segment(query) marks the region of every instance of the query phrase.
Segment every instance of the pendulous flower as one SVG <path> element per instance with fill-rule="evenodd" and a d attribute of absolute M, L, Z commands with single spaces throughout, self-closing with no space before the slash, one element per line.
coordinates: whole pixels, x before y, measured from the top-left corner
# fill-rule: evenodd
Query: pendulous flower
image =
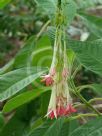
<path fill-rule="evenodd" d="M 46 116 L 51 119 L 60 117 L 64 116 L 68 116 L 73 113 L 77 111 L 76 110 L 73 106 L 72 98 L 71 97 L 69 91 L 68 78 L 69 77 L 70 77 L 71 71 L 70 67 L 68 67 L 67 57 L 66 42 L 61 40 L 63 36 L 62 35 L 62 30 L 58 30 L 60 29 L 59 27 L 57 31 L 56 29 L 56 34 L 55 38 L 54 49 L 52 61 L 50 69 L 48 75 L 43 76 L 42 82 L 44 82 L 46 86 L 51 86 L 52 89 L 51 96 L 49 104 L 48 109 Z"/>
<path fill-rule="evenodd" d="M 68 87 L 67 82 L 64 81 L 63 83 L 63 81 L 58 84 L 53 85 L 52 90 L 52 92 L 50 102 L 48 107 L 48 111 L 46 116 L 49 118 L 51 118 L 51 119 L 60 117 L 65 116 L 69 116 L 71 114 L 76 112 L 76 110 L 72 105 L 72 99 L 69 93 L 69 91 Z"/>
<path fill-rule="evenodd" d="M 51 86 L 52 85 L 54 81 L 50 74 L 46 75 L 41 77 L 44 78 L 40 81 L 43 82 L 44 82 L 46 86 Z"/>

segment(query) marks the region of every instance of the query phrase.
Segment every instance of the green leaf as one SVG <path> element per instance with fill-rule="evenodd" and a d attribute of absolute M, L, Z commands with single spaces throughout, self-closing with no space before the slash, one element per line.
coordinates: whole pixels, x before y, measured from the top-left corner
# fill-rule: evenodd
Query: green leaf
<path fill-rule="evenodd" d="M 100 40 L 102 39 L 90 42 L 86 42 L 74 41 L 70 41 L 72 40 L 67 41 L 68 45 L 68 47 L 70 47 L 75 53 L 77 57 L 81 64 L 89 70 L 90 70 L 96 73 L 97 74 L 101 75 L 102 77 L 102 40 Z"/>
<path fill-rule="evenodd" d="M 33 50 L 34 52 L 35 46 L 36 48 L 35 40 L 35 36 L 33 36 L 29 38 L 26 42 L 23 48 L 21 48 L 21 49 L 18 53 L 15 58 L 14 65 L 13 63 L 14 67 L 15 68 L 19 68 L 29 66 L 31 66 L 32 59 L 32 55 L 31 57 Z"/>
<path fill-rule="evenodd" d="M 0 8 L 2 8 L 8 4 L 11 0 L 0 0 Z"/>
<path fill-rule="evenodd" d="M 32 130 L 32 132 L 30 132 L 29 136 L 67 136 L 74 130 L 79 126 L 78 122 L 75 120 L 71 122 L 68 121 L 67 123 L 65 120 L 65 118 L 60 118 L 56 120 L 49 120 L 41 125 L 37 128 Z"/>
<path fill-rule="evenodd" d="M 102 84 L 93 84 L 89 86 L 91 87 L 89 88 L 92 88 L 95 93 L 102 97 Z"/>
<path fill-rule="evenodd" d="M 72 52 L 73 50 L 75 54 L 72 55 L 77 55 L 76 56 L 77 58 L 81 64 L 89 70 L 90 70 L 102 76 L 102 39 L 97 40 L 93 41 L 90 42 L 90 41 L 83 42 L 74 40 L 69 40 L 71 39 L 66 38 L 67 46 L 68 51 L 70 47 L 71 50 L 72 48 Z M 55 28 L 54 28 L 50 27 L 48 31 L 48 35 L 50 36 L 51 40 L 54 40 L 55 35 L 54 32 Z M 53 29 L 51 31 L 51 29 L 52 28 Z M 74 57 L 76 57 L 74 56 L 72 56 Z"/>
<path fill-rule="evenodd" d="M 41 125 L 38 127 L 34 129 L 33 128 L 31 132 L 29 132 L 29 136 L 44 136 L 44 135 L 48 129 L 52 124 L 52 122 L 53 121 L 50 120 L 46 121 Z"/>
<path fill-rule="evenodd" d="M 29 102 L 30 101 L 38 97 L 42 94 L 46 92 L 48 89 L 49 88 L 44 88 L 46 89 L 37 89 L 27 92 L 25 92 L 15 97 L 10 100 L 4 105 L 3 110 L 4 113 L 9 112 L 15 109 L 16 108 L 17 108 L 22 105 Z"/>
<path fill-rule="evenodd" d="M 77 0 L 76 2 L 79 10 L 81 8 L 82 9 L 87 8 L 94 7 L 100 4 L 102 4 L 102 0 L 84 0 L 86 1 L 82 0 Z"/>
<path fill-rule="evenodd" d="M 92 90 L 95 94 L 102 97 L 102 84 L 99 84 L 95 83 L 93 84 L 83 85 L 78 87 L 79 91 L 81 91 L 87 88 Z"/>
<path fill-rule="evenodd" d="M 47 124 L 42 125 L 39 127 L 35 129 L 31 132 L 29 136 L 60 136 L 60 132 L 64 123 L 64 119 L 62 118 L 57 119 L 52 125 L 50 124 L 49 126 L 49 123 Z"/>
<path fill-rule="evenodd" d="M 79 127 L 79 124 L 77 120 L 72 120 L 74 121 L 69 121 L 64 123 L 59 136 L 69 136 L 69 134 L 73 132 L 75 129 Z"/>
<path fill-rule="evenodd" d="M 72 0 L 64 0 L 62 1 L 63 5 L 62 3 L 62 8 L 66 22 L 65 20 L 65 23 L 69 25 L 73 20 L 74 16 L 75 17 L 77 9 L 77 7 L 74 1 Z"/>
<path fill-rule="evenodd" d="M 83 125 L 80 127 L 79 127 L 72 132 L 69 136 L 97 136 L 95 135 L 100 136 L 102 135 L 102 117 L 100 117 L 96 118 L 96 119 L 89 122 L 84 125 Z"/>
<path fill-rule="evenodd" d="M 55 13 L 57 6 L 57 0 L 36 0 L 37 3 L 40 8 L 42 8 L 46 13 L 47 11 L 48 16 L 50 14 L 51 15 L 55 14 Z"/>
<path fill-rule="evenodd" d="M 3 101 L 9 98 L 20 91 L 21 90 L 25 87 L 27 86 L 35 80 L 45 72 L 47 71 L 45 70 L 42 71 L 37 68 L 37 69 L 33 67 L 31 68 L 23 68 L 12 71 L 1 76 L 0 77 L 0 101 Z"/>
<path fill-rule="evenodd" d="M 23 136 L 23 132 L 24 134 L 26 130 L 25 131 L 26 128 L 26 122 L 24 122 L 15 118 L 13 118 L 4 128 L 1 132 L 0 135 L 3 136 L 13 136 L 14 133 L 14 136 Z M 23 129 L 24 131 L 22 131 Z"/>
<path fill-rule="evenodd" d="M 42 95 L 41 96 L 41 101 L 40 114 L 43 116 L 47 115 L 46 114 L 47 109 L 48 107 L 51 94 L 51 91 L 48 91 Z M 46 99 L 45 100 L 45 98 L 46 98 Z"/>
<path fill-rule="evenodd" d="M 64 22 L 70 24 L 72 21 L 76 13 L 76 9 L 77 9 L 75 2 L 72 0 L 63 0 L 62 3 L 62 9 L 65 16 L 64 17 L 66 21 Z M 36 0 L 37 3 L 41 10 L 42 8 L 48 16 L 52 18 L 54 18 L 55 15 L 57 10 L 57 0 Z"/>
<path fill-rule="evenodd" d="M 100 38 L 102 37 L 102 18 L 100 17 L 98 17 L 86 14 L 87 13 L 80 12 L 79 13 L 81 16 L 84 22 L 84 23 L 89 29 L 93 34 Z"/>
<path fill-rule="evenodd" d="M 36 114 L 32 111 L 36 111 L 32 109 L 36 107 L 34 107 L 34 103 L 34 102 L 27 105 L 21 106 L 17 111 L 8 121 L 5 125 L 0 133 L 0 136 L 26 136 L 27 133 L 29 129 L 30 125 L 30 121 L 34 115 L 34 114 Z M 32 114 L 31 114 L 32 112 L 34 113 Z"/>
<path fill-rule="evenodd" d="M 10 70 L 13 66 L 14 62 L 14 59 L 11 60 L 11 61 L 7 63 L 4 67 L 0 68 L 0 75 L 5 73 Z"/>
<path fill-rule="evenodd" d="M 64 123 L 64 118 L 58 118 L 60 119 L 56 119 L 58 120 L 54 122 L 46 132 L 44 136 L 59 136 L 63 125 Z"/>
<path fill-rule="evenodd" d="M 3 114 L 0 112 L 0 131 L 1 131 L 5 123 Z"/>
<path fill-rule="evenodd" d="M 52 59 L 52 52 L 51 43 L 49 37 L 46 35 L 45 35 L 41 37 L 37 43 L 36 48 L 32 54 L 32 65 L 35 66 L 42 68 L 43 67 L 50 67 Z"/>

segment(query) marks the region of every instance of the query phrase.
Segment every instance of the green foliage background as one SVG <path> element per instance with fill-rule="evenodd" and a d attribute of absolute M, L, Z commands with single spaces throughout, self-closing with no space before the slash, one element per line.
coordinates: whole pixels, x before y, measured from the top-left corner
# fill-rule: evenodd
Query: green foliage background
<path fill-rule="evenodd" d="M 102 136 L 102 116 L 98 117 L 93 113 L 94 116 L 89 118 L 90 113 L 85 115 L 86 111 L 80 111 L 74 115 L 69 118 L 60 118 L 56 120 L 51 120 L 44 118 L 47 108 L 51 90 L 51 88 L 45 88 L 40 82 L 40 76 L 48 71 L 52 58 L 52 51 L 54 35 L 55 28 L 51 26 L 54 24 L 54 19 L 55 13 L 57 6 L 57 0 L 21 0 L 23 1 L 17 0 L 13 1 L 9 0 L 0 0 L 0 66 L 1 64 L 0 73 L 0 110 L 1 108 L 0 117 L 0 136 L 87 136 Z M 75 22 L 81 24 L 90 35 L 86 41 L 79 41 L 69 35 L 70 36 L 66 35 L 67 46 L 69 62 L 69 65 L 72 66 L 73 59 L 78 63 L 74 65 L 73 71 L 79 68 L 80 66 L 79 73 L 83 72 L 83 79 L 87 77 L 88 72 L 94 75 L 96 82 L 88 82 L 88 85 L 84 85 L 85 81 L 80 83 L 76 75 L 75 79 L 78 88 L 80 92 L 85 88 L 90 88 L 92 94 L 92 100 L 94 101 L 94 96 L 99 98 L 98 100 L 102 101 L 102 60 L 102 17 L 90 14 L 90 9 L 92 8 L 96 9 L 98 6 L 102 6 L 102 0 L 72 0 L 68 0 L 66 4 L 64 4 L 67 0 L 63 0 L 63 9 L 65 15 L 67 27 L 68 30 Z M 38 37 L 41 30 L 44 25 L 50 19 L 49 27 Z M 88 89 L 86 89 L 87 93 L 86 99 L 88 99 Z M 87 101 L 90 102 L 91 100 Z"/>

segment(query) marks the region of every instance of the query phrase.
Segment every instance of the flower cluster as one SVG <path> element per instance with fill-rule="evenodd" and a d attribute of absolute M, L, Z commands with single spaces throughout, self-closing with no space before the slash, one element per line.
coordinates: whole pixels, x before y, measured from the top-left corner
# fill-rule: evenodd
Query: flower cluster
<path fill-rule="evenodd" d="M 52 91 L 50 100 L 48 108 L 48 111 L 46 115 L 47 117 L 52 119 L 64 116 L 68 116 L 72 113 L 76 112 L 76 110 L 73 106 L 72 103 L 72 99 L 69 93 L 68 78 L 69 75 L 70 77 L 70 69 L 68 68 L 67 57 L 66 48 L 66 44 L 64 40 L 63 44 L 61 38 L 63 33 L 59 32 L 59 35 L 58 32 L 56 34 L 54 46 L 54 50 L 52 62 L 49 73 L 50 74 L 42 76 L 42 82 L 44 82 L 46 86 L 50 86 L 52 87 Z"/>
<path fill-rule="evenodd" d="M 69 106 L 68 104 L 66 108 L 62 107 L 58 107 L 55 112 L 55 114 L 53 110 L 49 110 L 49 112 L 48 117 L 52 119 L 56 117 L 56 118 L 60 116 L 66 116 L 71 114 L 72 113 L 76 112 L 76 109 L 72 107 L 72 105 L 70 103 Z"/>
<path fill-rule="evenodd" d="M 52 85 L 54 81 L 52 77 L 51 78 L 50 74 L 42 76 L 43 80 L 42 78 L 41 82 L 44 82 L 46 86 L 48 86 Z"/>
<path fill-rule="evenodd" d="M 56 118 L 62 116 L 67 116 L 71 114 L 72 113 L 76 112 L 76 110 L 72 105 L 72 99 L 69 93 L 69 90 L 66 78 L 64 76 L 61 81 L 58 83 L 54 82 L 52 86 L 52 92 L 50 101 L 48 109 L 47 117 L 52 118 L 50 119 Z"/>
<path fill-rule="evenodd" d="M 69 88 L 67 83 L 67 79 L 68 71 L 64 70 L 62 73 L 62 78 L 60 82 L 58 82 L 56 76 L 57 78 L 58 74 L 57 71 L 54 76 L 53 74 L 53 76 L 49 74 L 43 77 L 43 82 L 45 82 L 46 86 L 52 86 L 52 91 L 50 101 L 49 103 L 47 115 L 46 115 L 47 117 L 52 119 L 55 118 L 63 116 L 67 116 L 71 114 L 72 113 L 76 112 L 76 110 L 72 105 L 72 99 L 69 93 Z"/>

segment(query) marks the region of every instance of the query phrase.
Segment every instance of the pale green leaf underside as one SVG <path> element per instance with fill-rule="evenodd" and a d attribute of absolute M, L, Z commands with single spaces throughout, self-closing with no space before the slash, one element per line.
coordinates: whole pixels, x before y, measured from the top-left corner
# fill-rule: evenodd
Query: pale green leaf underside
<path fill-rule="evenodd" d="M 79 14 L 80 14 L 82 18 L 84 23 L 93 34 L 100 38 L 102 37 L 102 18 L 100 17 L 93 16 L 85 13 L 83 12 L 79 12 Z"/>
<path fill-rule="evenodd" d="M 62 10 L 64 15 L 64 19 L 65 21 L 64 22 L 69 25 L 71 23 L 73 19 L 76 14 L 77 7 L 74 1 L 72 0 L 63 0 L 62 3 Z M 53 19 L 53 17 L 54 19 L 57 12 L 57 0 L 36 0 L 36 1 L 38 5 L 38 7 L 39 7 L 44 10 L 47 15 L 51 18 Z"/>
<path fill-rule="evenodd" d="M 91 42 L 85 42 L 73 41 L 69 40 L 68 43 L 68 47 L 69 47 L 75 52 L 77 57 L 81 64 L 87 68 L 88 69 L 102 76 L 102 40 L 98 40 Z"/>
<path fill-rule="evenodd" d="M 95 93 L 102 97 L 102 84 L 93 84 L 89 86 L 94 90 Z"/>
<path fill-rule="evenodd" d="M 15 70 L 5 74 L 0 77 L 0 101 L 2 101 L 9 98 L 10 97 L 17 93 L 25 87 L 31 83 L 35 80 L 45 72 L 45 70 L 42 71 L 38 69 L 34 68 L 20 68 L 22 69 Z"/>
<path fill-rule="evenodd" d="M 82 8 L 81 9 L 93 7 L 97 6 L 98 4 L 102 4 L 102 0 L 76 0 L 78 1 L 75 0 L 78 6 L 78 9 Z"/>

